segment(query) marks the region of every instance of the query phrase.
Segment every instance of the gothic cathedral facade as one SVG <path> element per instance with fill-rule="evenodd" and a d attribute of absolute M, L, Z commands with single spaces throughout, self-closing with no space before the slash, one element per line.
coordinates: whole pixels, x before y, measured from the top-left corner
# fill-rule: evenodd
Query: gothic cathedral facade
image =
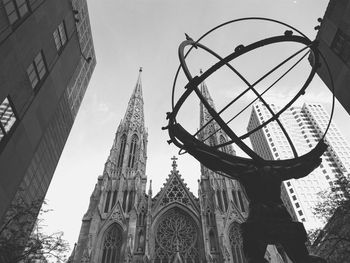
<path fill-rule="evenodd" d="M 90 200 L 88 210 L 83 218 L 78 241 L 69 262 L 80 263 L 120 263 L 124 262 L 185 263 L 223 262 L 238 263 L 244 263 L 240 225 L 247 216 L 247 208 L 248 202 L 239 182 L 222 176 L 202 166 L 198 192 L 198 198 L 191 193 L 177 169 L 176 158 L 172 158 L 172 168 L 163 188 L 153 197 L 151 185 L 146 191 L 147 131 L 145 127 L 141 78 L 141 68 L 138 79 L 128 104 L 126 113 L 117 130 L 115 138 L 103 171 L 103 175 L 99 176 Z M 204 107 L 200 104 L 200 125 L 202 129 L 198 136 L 211 145 L 224 142 L 228 139 L 223 132 L 219 131 L 213 136 L 207 138 L 216 128 L 215 122 L 205 125 L 210 117 Z M 269 262 L 279 263 L 283 262 L 275 247 L 269 246 L 266 256 Z M 211 104 L 214 105 L 206 85 L 202 83 L 200 87 L 201 91 Z M 235 155 L 234 149 L 230 146 L 225 146 L 222 150 Z"/>

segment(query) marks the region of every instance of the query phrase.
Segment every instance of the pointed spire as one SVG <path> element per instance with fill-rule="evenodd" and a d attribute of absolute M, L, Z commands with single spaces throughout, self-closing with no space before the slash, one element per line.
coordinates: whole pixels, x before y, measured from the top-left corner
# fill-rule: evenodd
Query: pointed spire
<path fill-rule="evenodd" d="M 200 90 L 202 94 L 206 99 L 211 106 L 211 107 L 215 108 L 215 106 L 212 98 L 210 94 L 207 86 L 205 81 L 203 81 L 200 85 Z M 200 74 L 204 73 L 203 72 L 201 68 L 200 70 Z"/>
<path fill-rule="evenodd" d="M 152 180 L 150 180 L 150 183 L 148 193 L 149 196 L 152 196 Z"/>
<path fill-rule="evenodd" d="M 200 91 L 211 107 L 215 109 L 215 107 L 214 102 L 210 94 L 207 86 L 204 80 L 200 85 Z M 200 127 L 202 127 L 210 118 L 211 120 L 211 116 L 207 110 L 201 102 L 200 103 Z M 200 70 L 200 74 L 204 73 L 203 72 L 201 68 Z"/>
<path fill-rule="evenodd" d="M 144 68 L 140 67 L 139 72 L 138 78 L 134 89 L 129 101 L 126 113 L 125 114 L 123 121 L 125 123 L 129 123 L 129 124 L 133 123 L 137 126 L 141 126 L 144 127 L 144 119 L 143 100 L 142 87 L 141 74 Z"/>
<path fill-rule="evenodd" d="M 173 162 L 172 161 L 173 172 L 176 172 L 177 165 L 176 161 L 178 158 L 177 159 L 174 155 L 171 159 Z"/>

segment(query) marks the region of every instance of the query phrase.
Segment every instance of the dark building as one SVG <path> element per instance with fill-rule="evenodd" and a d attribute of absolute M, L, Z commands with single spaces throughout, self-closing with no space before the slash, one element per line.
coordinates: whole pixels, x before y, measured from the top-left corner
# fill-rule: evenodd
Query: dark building
<path fill-rule="evenodd" d="M 319 31 L 316 39 L 319 40 L 319 47 L 327 62 L 331 70 L 335 89 L 335 95 L 338 100 L 350 115 L 350 91 L 349 87 L 350 79 L 350 0 L 331 0 L 327 8 L 321 23 Z M 318 74 L 328 87 L 331 89 L 331 82 L 326 67 L 322 61 L 322 67 L 318 70 Z"/>
<path fill-rule="evenodd" d="M 0 0 L 0 131 L 0 222 L 4 220 L 7 211 L 12 203 L 19 198 L 28 203 L 45 196 L 57 164 L 75 118 L 87 87 L 96 63 L 86 0 Z"/>

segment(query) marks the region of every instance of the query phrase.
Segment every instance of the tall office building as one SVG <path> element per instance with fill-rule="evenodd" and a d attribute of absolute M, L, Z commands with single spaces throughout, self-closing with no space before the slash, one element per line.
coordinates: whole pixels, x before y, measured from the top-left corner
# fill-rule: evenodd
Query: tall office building
<path fill-rule="evenodd" d="M 222 176 L 202 166 L 197 199 L 188 188 L 177 168 L 176 158 L 172 158 L 172 168 L 161 190 L 153 196 L 151 187 L 146 191 L 147 132 L 145 125 L 141 79 L 140 75 L 128 104 L 123 120 L 119 124 L 113 144 L 102 174 L 98 179 L 90 199 L 90 203 L 87 211 L 83 218 L 78 242 L 71 256 L 71 262 L 77 263 L 84 262 L 104 263 L 121 262 L 153 262 L 157 263 L 166 262 L 191 262 L 195 263 L 210 262 L 245 263 L 242 248 L 242 238 L 240 232 L 240 225 L 247 215 L 247 201 L 239 183 Z M 283 262 L 275 247 L 269 246 L 266 255 L 268 262 L 279 263 Z M 205 142 L 209 144 L 216 144 L 227 140 L 226 134 L 220 131 Z M 214 121 L 199 134 L 202 139 L 208 137 L 217 127 Z M 203 126 L 210 118 L 209 114 L 201 104 L 200 109 L 200 125 Z M 210 96 L 206 85 L 202 82 L 201 87 L 202 93 L 213 106 L 213 101 Z M 223 150 L 230 153 L 236 154 L 231 146 L 226 146 Z"/>
<path fill-rule="evenodd" d="M 11 204 L 20 199 L 30 203 L 45 196 L 57 164 L 96 64 L 92 37 L 86 0 L 0 0 L 0 157 L 0 222 L 4 219 Z"/>
<path fill-rule="evenodd" d="M 332 122 L 326 136 L 325 141 L 329 146 L 327 150 L 322 157 L 322 164 L 306 177 L 297 180 L 293 179 L 284 182 L 282 186 L 282 199 L 294 219 L 304 222 L 306 229 L 323 226 L 322 222 L 313 215 L 312 209 L 318 201 L 317 193 L 323 190 L 329 189 L 339 174 L 349 174 L 350 170 L 349 159 L 350 161 L 350 148 L 345 140 L 336 127 Z M 318 141 L 323 135 L 329 121 L 329 116 L 321 104 L 315 103 L 306 103 L 299 107 L 292 107 L 285 111 L 280 117 L 281 122 L 286 129 L 299 155 L 305 154 L 315 147 Z M 253 148 L 261 157 L 271 160 L 286 159 L 293 158 L 294 156 L 287 140 L 277 122 L 272 122 L 262 129 L 252 134 L 250 138 Z M 272 116 L 267 108 L 261 103 L 257 103 L 253 105 L 248 127 L 248 131 L 267 121 Z M 269 105 L 274 112 L 278 112 L 282 108 L 274 104 Z"/>

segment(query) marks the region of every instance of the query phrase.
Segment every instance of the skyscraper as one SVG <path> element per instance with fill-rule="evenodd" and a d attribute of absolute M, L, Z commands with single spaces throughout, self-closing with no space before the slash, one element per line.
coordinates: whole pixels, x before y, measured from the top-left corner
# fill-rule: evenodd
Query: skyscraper
<path fill-rule="evenodd" d="M 65 0 L 61 1 L 49 0 L 24 1 L 14 0 L 1 0 L 0 5 L 0 115 L 0 167 L 1 171 L 0 182 L 0 222 L 3 220 L 11 204 L 20 199 L 29 204 L 45 196 L 60 156 L 76 116 L 96 63 L 86 0 Z"/>
<path fill-rule="evenodd" d="M 161 190 L 152 197 L 152 187 L 146 192 L 147 131 L 145 127 L 140 71 L 136 85 L 129 101 L 125 115 L 118 127 L 114 141 L 102 175 L 98 177 L 98 181 L 92 194 L 87 212 L 84 216 L 77 244 L 71 256 L 72 262 L 92 262 L 97 263 L 130 262 L 228 262 L 245 263 L 242 248 L 242 239 L 240 233 L 240 225 L 244 220 L 247 214 L 247 201 L 239 183 L 221 176 L 202 166 L 197 199 L 188 188 L 177 168 L 176 158 L 172 157 L 172 168 Z M 275 247 L 269 246 L 266 255 L 270 262 L 278 263 L 283 262 Z M 205 142 L 213 145 L 228 139 L 221 130 Z M 200 124 L 202 128 L 210 117 L 204 107 L 200 104 Z M 217 124 L 213 122 L 203 129 L 199 135 L 203 139 L 209 136 Z M 214 107 L 206 85 L 201 83 L 201 92 Z M 224 151 L 235 154 L 232 146 L 227 146 Z"/>
<path fill-rule="evenodd" d="M 322 164 L 308 176 L 297 180 L 293 179 L 284 182 L 282 186 L 282 198 L 288 210 L 295 219 L 304 222 L 306 228 L 309 229 L 322 226 L 322 222 L 314 216 L 312 210 L 318 200 L 317 193 L 323 190 L 329 189 L 339 174 L 349 174 L 349 167 L 350 149 L 347 143 L 333 122 L 331 124 L 325 140 L 329 147 L 322 157 Z M 317 103 L 304 103 L 302 107 L 292 107 L 284 112 L 280 117 L 281 122 L 286 129 L 296 149 L 299 156 L 310 151 L 322 137 L 329 121 L 329 116 L 321 104 Z M 262 129 L 252 134 L 250 138 L 253 148 L 262 158 L 273 160 L 294 158 L 294 156 L 287 140 L 279 126 L 276 122 L 272 122 Z M 267 121 L 271 117 L 270 113 L 262 103 L 257 103 L 253 105 L 248 127 L 248 131 Z M 278 105 L 270 104 L 271 109 L 275 112 L 281 109 Z"/>

